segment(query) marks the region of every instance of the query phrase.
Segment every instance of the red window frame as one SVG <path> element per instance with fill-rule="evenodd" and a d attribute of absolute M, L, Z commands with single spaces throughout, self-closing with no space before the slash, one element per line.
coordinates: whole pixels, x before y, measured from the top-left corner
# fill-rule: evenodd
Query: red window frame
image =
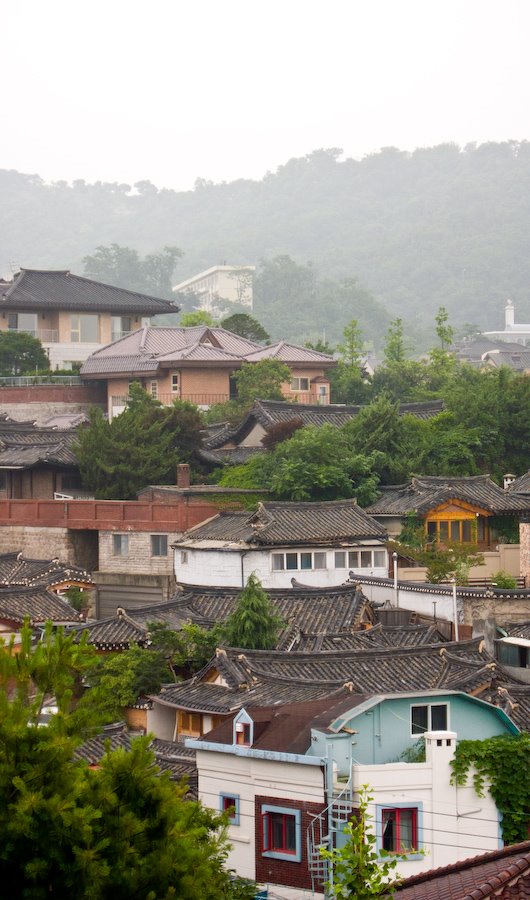
<path fill-rule="evenodd" d="M 296 818 L 294 813 L 292 814 L 276 812 L 265 812 L 262 817 L 262 851 L 277 852 L 296 856 L 297 852 L 296 831 Z M 292 838 L 293 846 L 288 846 L 288 820 L 291 820 Z M 280 841 L 275 840 L 278 834 L 278 824 L 281 837 Z"/>
<path fill-rule="evenodd" d="M 385 808 L 381 810 L 381 822 L 382 848 L 390 853 L 411 853 L 416 851 L 418 847 L 418 809 L 415 807 L 404 807 L 402 808 Z M 401 837 L 402 814 L 411 815 L 411 829 L 412 833 L 411 846 L 404 846 Z M 384 846 L 386 842 L 385 833 L 385 817 L 390 814 L 394 815 L 395 832 L 393 835 L 393 847 Z"/>

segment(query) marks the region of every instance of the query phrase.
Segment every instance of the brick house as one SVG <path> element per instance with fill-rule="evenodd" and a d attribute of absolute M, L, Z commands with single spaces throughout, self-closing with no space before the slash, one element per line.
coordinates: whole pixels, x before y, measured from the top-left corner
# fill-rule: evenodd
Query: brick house
<path fill-rule="evenodd" d="M 93 353 L 83 365 L 81 373 L 84 380 L 102 379 L 107 382 L 108 398 L 108 413 L 110 418 L 125 409 L 131 382 L 138 382 L 153 396 L 169 406 L 175 399 L 187 400 L 203 407 L 225 402 L 235 396 L 235 386 L 231 376 L 245 362 L 257 362 L 262 359 L 275 358 L 288 365 L 292 373 L 292 380 L 281 387 L 285 396 L 305 402 L 312 396 L 315 402 L 329 403 L 329 380 L 326 374 L 337 363 L 331 356 L 305 348 L 281 342 L 264 348 L 254 342 L 219 327 L 197 326 L 193 327 L 145 327 Z"/>

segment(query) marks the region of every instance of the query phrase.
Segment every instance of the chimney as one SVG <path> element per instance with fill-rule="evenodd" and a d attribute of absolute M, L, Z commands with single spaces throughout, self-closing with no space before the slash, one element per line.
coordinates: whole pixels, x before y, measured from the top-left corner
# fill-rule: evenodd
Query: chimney
<path fill-rule="evenodd" d="M 182 489 L 186 489 L 190 487 L 190 469 L 189 464 L 177 464 L 177 487 Z"/>
<path fill-rule="evenodd" d="M 508 473 L 503 476 L 503 484 L 504 490 L 507 490 L 510 486 L 516 480 L 516 476 L 514 474 Z"/>
<path fill-rule="evenodd" d="M 515 323 L 514 316 L 515 312 L 515 308 L 511 300 L 509 298 L 506 303 L 505 310 L 505 329 L 508 330 L 513 328 Z"/>

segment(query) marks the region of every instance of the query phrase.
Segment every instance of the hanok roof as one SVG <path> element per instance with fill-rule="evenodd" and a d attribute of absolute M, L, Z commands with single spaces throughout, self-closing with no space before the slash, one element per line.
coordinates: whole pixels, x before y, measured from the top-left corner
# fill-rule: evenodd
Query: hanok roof
<path fill-rule="evenodd" d="M 525 473 L 519 477 L 514 480 L 509 486 L 507 490 L 515 493 L 530 494 L 530 470 Z"/>
<path fill-rule="evenodd" d="M 314 502 L 260 502 L 256 513 L 223 511 L 212 519 L 187 531 L 173 546 L 197 546 L 197 542 L 205 542 L 244 544 L 249 546 L 328 545 L 332 543 L 358 541 L 362 539 L 373 539 L 384 540 L 387 536 L 385 529 L 356 504 L 355 500 L 345 500 Z"/>
<path fill-rule="evenodd" d="M 168 368 L 178 363 L 179 368 L 191 366 L 236 368 L 246 361 L 258 361 L 259 357 L 254 359 L 255 353 L 264 349 L 256 343 L 219 327 L 201 326 L 187 327 L 161 327 L 147 326 L 97 351 L 88 358 L 81 370 L 82 377 L 98 377 L 121 373 L 138 374 L 157 371 L 159 367 Z M 291 346 L 292 364 L 306 361 L 307 348 Z M 333 358 L 320 353 L 318 365 L 334 365 Z"/>
<path fill-rule="evenodd" d="M 407 878 L 397 886 L 396 891 L 401 900 L 483 900 L 494 897 L 503 900 L 521 900 L 530 896 L 530 840 L 525 842 L 480 855 L 446 866 Z"/>
<path fill-rule="evenodd" d="M 305 633 L 301 634 L 295 648 L 297 652 L 310 652 L 373 649 L 377 647 L 394 647 L 419 646 L 437 643 L 443 643 L 447 640 L 434 625 L 387 626 L 377 624 L 364 630 L 335 633 L 329 631 L 318 633 Z"/>
<path fill-rule="evenodd" d="M 154 701 L 188 710 L 226 714 L 247 705 L 265 705 L 321 699 L 327 696 L 340 696 L 345 689 L 356 696 L 447 688 L 475 693 L 500 675 L 505 678 L 503 671 L 486 651 L 481 640 L 465 642 L 356 651 L 306 653 L 269 651 L 218 650 L 216 658 L 190 681 L 164 687 Z M 223 682 L 214 684 L 205 681 L 214 672 Z"/>
<path fill-rule="evenodd" d="M 422 515 L 442 504 L 454 500 L 460 500 L 494 514 L 523 512 L 530 507 L 530 499 L 519 496 L 512 491 L 504 491 L 487 475 L 465 477 L 461 476 L 454 477 L 438 476 L 414 476 L 409 484 L 380 487 L 381 494 L 378 499 L 365 510 L 370 514 L 376 516 L 402 516 L 412 511 Z"/>
<path fill-rule="evenodd" d="M 229 441 L 238 444 L 258 423 L 266 430 L 272 426 L 298 419 L 305 425 L 315 425 L 319 427 L 325 424 L 341 427 L 357 415 L 363 407 L 358 405 L 345 405 L 331 404 L 327 405 L 288 403 L 284 401 L 257 400 L 241 424 L 236 428 L 227 426 L 223 429 L 218 429 L 205 440 L 204 445 L 206 449 L 212 450 L 221 447 Z M 443 410 L 443 401 L 435 401 L 400 404 L 400 414 L 412 414 L 417 418 L 426 419 L 438 414 Z"/>
<path fill-rule="evenodd" d="M 38 465 L 49 465 L 69 467 L 78 467 L 77 459 L 72 449 L 77 437 L 75 430 L 65 431 L 58 431 L 53 428 L 43 428 L 27 422 L 11 422 L 1 421 L 0 426 L 0 469 L 25 469 L 32 468 Z"/>
<path fill-rule="evenodd" d="M 92 580 L 90 573 L 83 569 L 63 563 L 57 559 L 45 560 L 25 558 L 21 552 L 12 552 L 0 555 L 0 586 L 21 586 L 28 587 L 61 585 L 72 583 L 90 584 Z"/>
<path fill-rule="evenodd" d="M 497 629 L 502 636 L 521 638 L 524 640 L 530 640 L 530 622 L 522 622 L 520 623 L 509 623 L 500 628 Z"/>
<path fill-rule="evenodd" d="M 12 587 L 0 589 L 0 620 L 16 625 L 22 625 L 27 617 L 31 626 L 43 626 L 47 621 L 51 621 L 55 624 L 62 624 L 79 623 L 80 614 L 68 603 L 50 590 L 43 586 L 35 587 Z"/>
<path fill-rule="evenodd" d="M 197 797 L 197 772 L 195 762 L 195 752 L 173 742 L 154 739 L 149 746 L 155 756 L 155 764 L 161 773 L 168 772 L 171 780 L 179 781 L 183 778 L 187 778 L 189 787 L 187 797 L 192 799 Z M 98 766 L 107 752 L 119 749 L 131 751 L 131 742 L 140 735 L 128 730 L 122 722 L 105 727 L 101 733 L 87 740 L 74 750 L 74 758 L 85 761 L 92 766 Z"/>
<path fill-rule="evenodd" d="M 192 622 L 206 628 L 225 621 L 236 605 L 242 589 L 210 588 L 196 588 L 167 602 L 129 610 L 118 609 L 115 616 L 93 623 L 79 626 L 77 630 L 87 632 L 88 642 L 101 649 L 125 649 L 134 643 L 145 645 L 149 642 L 148 622 L 163 622 L 177 631 L 187 622 Z M 297 644 L 304 632 L 323 634 L 330 629 L 339 634 L 357 627 L 363 622 L 373 622 L 374 614 L 367 598 L 354 585 L 350 584 L 336 588 L 276 589 L 267 592 L 273 607 L 285 625 L 278 639 L 278 646 L 284 649 L 290 649 Z"/>
<path fill-rule="evenodd" d="M 530 350 L 520 346 L 518 350 L 495 350 L 485 353 L 483 357 L 484 361 L 496 367 L 506 366 L 518 372 L 525 372 L 530 369 Z"/>
<path fill-rule="evenodd" d="M 1 302 L 2 308 L 8 310 L 23 310 L 27 311 L 52 309 L 77 310 L 88 312 L 134 313 L 148 315 L 178 312 L 179 308 L 172 301 L 114 286 L 71 274 L 69 270 L 40 270 L 22 269 L 8 289 L 4 291 Z"/>

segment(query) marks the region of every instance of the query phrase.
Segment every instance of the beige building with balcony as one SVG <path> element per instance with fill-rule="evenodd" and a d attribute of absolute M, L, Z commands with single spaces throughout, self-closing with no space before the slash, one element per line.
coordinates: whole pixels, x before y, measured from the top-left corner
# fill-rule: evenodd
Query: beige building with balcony
<path fill-rule="evenodd" d="M 0 304 L 0 332 L 8 331 L 29 333 L 40 340 L 49 357 L 51 369 L 69 369 L 76 363 L 82 363 L 98 349 L 148 324 L 153 315 L 178 312 L 178 308 L 173 302 L 117 287 L 74 275 L 66 270 L 39 270 L 21 269 L 10 283 L 3 283 Z"/>

